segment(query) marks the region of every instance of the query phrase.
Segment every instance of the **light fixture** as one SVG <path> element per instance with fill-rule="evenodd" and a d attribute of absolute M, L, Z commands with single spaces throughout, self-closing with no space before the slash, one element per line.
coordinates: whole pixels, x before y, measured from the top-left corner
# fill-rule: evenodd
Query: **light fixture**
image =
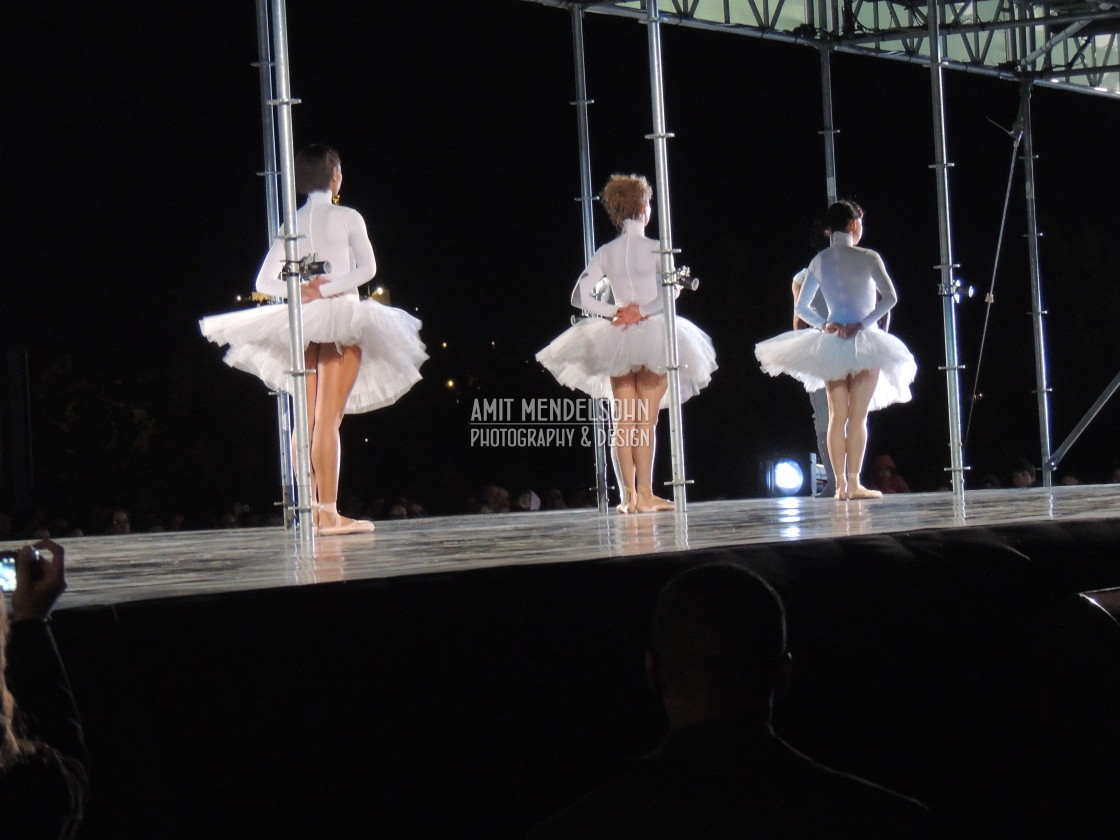
<path fill-rule="evenodd" d="M 766 467 L 766 487 L 769 496 L 792 496 L 800 493 L 804 485 L 804 472 L 801 466 L 794 458 L 780 458 L 767 462 Z"/>

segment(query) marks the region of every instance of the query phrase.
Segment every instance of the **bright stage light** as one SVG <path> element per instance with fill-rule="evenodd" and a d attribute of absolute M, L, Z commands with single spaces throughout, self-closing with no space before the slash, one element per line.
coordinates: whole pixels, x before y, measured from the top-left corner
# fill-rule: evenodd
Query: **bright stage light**
<path fill-rule="evenodd" d="M 804 473 L 801 466 L 794 460 L 786 458 L 770 462 L 767 469 L 767 490 L 771 496 L 790 496 L 798 494 L 804 485 Z"/>

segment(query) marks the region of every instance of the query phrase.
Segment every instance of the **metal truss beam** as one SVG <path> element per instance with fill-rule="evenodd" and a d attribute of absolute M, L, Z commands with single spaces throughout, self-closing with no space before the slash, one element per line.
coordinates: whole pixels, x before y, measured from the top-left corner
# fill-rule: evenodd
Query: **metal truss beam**
<path fill-rule="evenodd" d="M 1042 0 L 977 0 L 937 3 L 943 67 L 1007 79 L 1120 98 L 1120 7 L 1109 0 L 1082 0 L 1078 2 L 1046 2 Z M 664 26 L 678 25 L 817 46 L 827 41 L 837 51 L 927 63 L 931 55 L 927 4 L 916 0 L 657 0 Z M 566 8 L 577 6 L 592 12 L 639 19 L 646 18 L 645 0 L 599 0 L 590 3 L 567 0 L 526 0 L 537 4 Z"/>

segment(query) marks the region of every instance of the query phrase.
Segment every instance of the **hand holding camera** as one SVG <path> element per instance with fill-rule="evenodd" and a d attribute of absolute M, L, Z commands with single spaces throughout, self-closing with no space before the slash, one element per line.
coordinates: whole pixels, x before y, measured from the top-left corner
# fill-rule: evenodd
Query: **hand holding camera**
<path fill-rule="evenodd" d="M 46 618 L 54 604 L 66 587 L 64 568 L 64 549 L 48 538 L 34 544 L 21 547 L 15 555 L 15 587 L 12 594 L 12 621 L 19 621 L 25 619 Z"/>

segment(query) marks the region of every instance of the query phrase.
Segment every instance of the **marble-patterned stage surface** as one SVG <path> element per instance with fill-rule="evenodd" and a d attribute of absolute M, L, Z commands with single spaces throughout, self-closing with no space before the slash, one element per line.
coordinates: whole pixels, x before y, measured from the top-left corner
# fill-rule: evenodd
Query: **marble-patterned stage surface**
<path fill-rule="evenodd" d="M 968 491 L 959 499 L 948 493 L 899 494 L 879 500 L 843 503 L 802 497 L 691 503 L 686 514 L 602 515 L 587 509 L 509 514 L 438 517 L 378 522 L 375 534 L 316 539 L 310 549 L 281 528 L 161 533 L 72 539 L 65 542 L 69 586 L 62 607 L 100 606 L 135 601 L 528 564 L 567 563 L 687 551 L 933 529 L 948 529 L 1094 519 L 1120 519 L 1120 485 L 1088 485 L 1047 489 Z"/>

